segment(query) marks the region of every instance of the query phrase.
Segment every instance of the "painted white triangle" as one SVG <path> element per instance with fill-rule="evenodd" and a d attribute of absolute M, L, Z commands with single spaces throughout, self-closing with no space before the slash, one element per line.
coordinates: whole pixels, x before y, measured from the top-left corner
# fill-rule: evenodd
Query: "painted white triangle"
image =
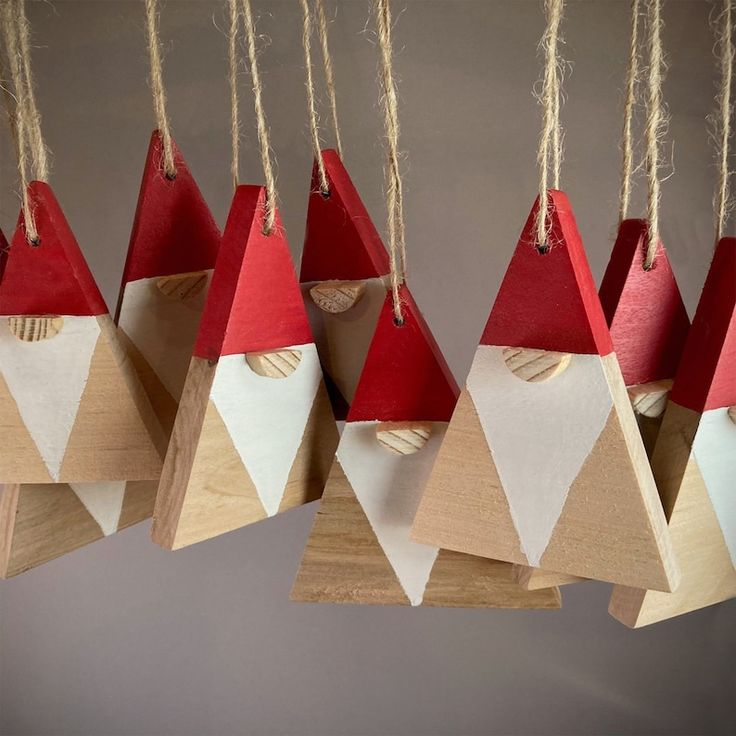
<path fill-rule="evenodd" d="M 255 486 L 266 513 L 271 516 L 277 513 L 284 494 L 289 475 L 300 446 L 322 376 L 316 345 L 310 343 L 281 349 L 301 351 L 301 359 L 295 371 L 287 377 L 279 379 L 261 376 L 251 370 L 242 354 L 222 356 L 219 360 L 211 391 L 211 397 L 230 435 L 236 450 Z"/>
<path fill-rule="evenodd" d="M 105 536 L 115 533 L 118 527 L 126 488 L 126 481 L 102 481 L 90 483 L 70 483 L 69 485 L 90 514 L 98 524 Z"/>
<path fill-rule="evenodd" d="M 64 316 L 62 330 L 52 338 L 29 342 L 17 339 L 10 331 L 8 318 L 0 318 L 0 370 L 16 403 L 22 419 L 38 449 L 52 479 L 58 481 L 65 452 L 89 375 L 91 359 L 101 330 L 94 316 Z"/>
<path fill-rule="evenodd" d="M 693 453 L 710 498 L 725 539 L 733 563 L 736 568 L 736 424 L 728 417 L 728 408 L 720 408 L 707 411 L 702 414 L 692 447 Z"/>
<path fill-rule="evenodd" d="M 331 378 L 348 404 L 352 402 L 369 347 L 373 337 L 378 319 L 386 298 L 386 286 L 381 276 L 359 281 L 365 284 L 365 290 L 360 300 L 352 307 L 344 312 L 335 314 L 325 312 L 316 305 L 309 294 L 309 289 L 320 282 L 309 282 L 301 285 L 307 313 L 312 327 L 315 342 L 326 358 L 325 367 L 329 366 Z"/>
<path fill-rule="evenodd" d="M 376 436 L 376 421 L 346 423 L 337 452 L 337 458 L 383 550 L 411 604 L 420 605 L 439 550 L 435 547 L 410 541 L 410 532 L 419 503 L 445 432 L 446 423 L 435 423 L 430 438 L 422 450 L 413 454 L 403 456 L 394 453 L 379 445 Z"/>
<path fill-rule="evenodd" d="M 600 357 L 596 355 L 573 355 L 569 365 L 563 373 L 546 381 L 527 382 L 514 375 L 504 363 L 502 347 L 480 345 L 478 349 L 467 382 L 467 387 L 474 403 L 509 505 L 510 513 L 519 537 L 521 548 L 531 566 L 539 566 L 566 501 L 569 490 L 605 426 L 613 405 L 613 400 Z"/>
<path fill-rule="evenodd" d="M 157 288 L 158 277 L 139 279 L 125 285 L 118 324 L 146 360 L 174 400 L 180 401 L 200 320 L 212 272 L 208 270 L 206 287 L 191 299 L 185 302 L 168 297 Z"/>

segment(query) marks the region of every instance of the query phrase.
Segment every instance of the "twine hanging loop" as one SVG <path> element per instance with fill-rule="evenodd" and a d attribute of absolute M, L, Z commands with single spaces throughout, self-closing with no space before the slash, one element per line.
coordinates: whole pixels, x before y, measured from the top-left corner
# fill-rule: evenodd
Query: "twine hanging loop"
<path fill-rule="evenodd" d="M 716 157 L 718 170 L 717 186 L 714 199 L 716 243 L 722 237 L 731 207 L 731 201 L 729 161 L 729 147 L 731 131 L 731 119 L 733 112 L 732 91 L 734 56 L 732 9 L 732 0 L 723 0 L 723 9 L 717 20 L 717 42 L 720 77 L 715 124 Z"/>

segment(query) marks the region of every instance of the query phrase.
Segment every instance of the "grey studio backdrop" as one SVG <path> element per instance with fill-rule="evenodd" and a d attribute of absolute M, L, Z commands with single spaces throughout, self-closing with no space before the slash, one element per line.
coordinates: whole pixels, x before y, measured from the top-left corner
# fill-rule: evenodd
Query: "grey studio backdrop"
<path fill-rule="evenodd" d="M 316 508 L 315 504 L 172 554 L 151 544 L 147 522 L 0 584 L 0 731 L 4 734 L 164 735 L 293 734 L 298 736 L 460 734 L 728 734 L 736 732 L 736 632 L 733 602 L 634 632 L 607 617 L 608 586 L 591 582 L 564 589 L 562 612 L 417 609 L 291 604 L 289 591 Z M 538 1 L 395 1 L 396 67 L 400 80 L 410 278 L 415 295 L 459 381 L 463 381 L 501 277 L 536 194 L 535 148 L 541 116 L 531 90 L 540 73 L 536 50 L 544 22 Z M 53 0 L 29 3 L 39 101 L 53 161 L 52 183 L 110 306 L 116 299 L 149 135 L 153 126 L 141 2 Z M 565 27 L 566 80 L 564 188 L 571 198 L 595 276 L 600 280 L 616 228 L 622 90 L 628 37 L 628 1 L 569 2 Z M 707 269 L 712 241 L 712 193 L 715 174 L 705 120 L 713 105 L 715 77 L 708 2 L 671 0 L 663 6 L 669 70 L 664 90 L 672 119 L 664 157 L 675 173 L 663 186 L 662 231 L 691 315 Z M 231 198 L 225 3 L 167 1 L 163 6 L 164 71 L 174 135 L 221 226 Z M 300 256 L 311 164 L 306 117 L 300 12 L 297 0 L 255 1 L 260 31 L 269 41 L 261 60 L 284 218 L 295 259 Z M 341 1 L 331 28 L 346 164 L 381 232 L 385 221 L 376 61 L 367 0 Z M 3 128 L 0 200 L 0 224 L 10 234 L 19 208 L 12 148 Z M 261 182 L 248 77 L 241 76 L 243 139 L 242 180 Z M 643 212 L 639 191 L 631 212 Z"/>

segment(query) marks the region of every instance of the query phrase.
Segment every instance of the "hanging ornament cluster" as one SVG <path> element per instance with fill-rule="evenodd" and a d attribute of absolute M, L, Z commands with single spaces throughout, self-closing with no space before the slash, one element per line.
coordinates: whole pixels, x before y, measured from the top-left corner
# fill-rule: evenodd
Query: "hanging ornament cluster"
<path fill-rule="evenodd" d="M 539 190 L 485 325 L 464 387 L 460 391 L 407 283 L 407 243 L 390 0 L 373 0 L 386 153 L 387 249 L 346 170 L 338 120 L 336 87 L 323 0 L 300 0 L 309 128 L 314 157 L 300 275 L 296 273 L 282 225 L 258 60 L 258 38 L 250 0 L 228 0 L 233 199 L 222 236 L 172 136 L 166 105 L 156 0 L 144 0 L 155 117 L 114 322 L 48 182 L 48 165 L 31 74 L 29 29 L 22 0 L 2 3 L 2 28 L 13 94 L 7 96 L 18 161 L 23 206 L 10 244 L 0 231 L 0 466 L 0 576 L 10 577 L 153 515 L 152 541 L 170 550 L 188 546 L 318 500 L 319 505 L 290 597 L 295 601 L 491 608 L 558 609 L 561 586 L 592 579 L 614 583 L 609 613 L 629 627 L 644 626 L 736 596 L 736 238 L 722 237 L 730 205 L 729 156 L 733 59 L 731 0 L 718 18 L 721 79 L 717 119 L 719 177 L 715 204 L 717 247 L 691 327 L 660 233 L 660 140 L 663 132 L 661 0 L 632 0 L 618 233 L 600 288 L 597 292 L 570 202 L 560 187 L 562 151 L 560 54 L 564 0 L 545 0 L 543 120 L 538 152 Z M 264 186 L 240 183 L 239 44 L 246 48 Z M 641 98 L 646 120 L 642 140 L 647 183 L 646 219 L 628 216 L 635 166 L 635 114 Z M 321 146 L 312 42 L 316 28 L 335 148 Z M 643 65 L 645 94 L 638 94 Z"/>

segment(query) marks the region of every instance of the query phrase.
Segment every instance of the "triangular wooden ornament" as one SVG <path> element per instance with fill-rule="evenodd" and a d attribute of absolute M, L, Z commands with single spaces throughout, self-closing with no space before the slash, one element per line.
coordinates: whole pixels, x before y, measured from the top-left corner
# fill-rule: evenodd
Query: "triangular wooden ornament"
<path fill-rule="evenodd" d="M 321 497 L 338 438 L 316 350 L 280 219 L 269 236 L 262 230 L 265 189 L 257 186 L 239 186 L 235 193 L 203 313 L 158 492 L 152 532 L 153 540 L 166 548 L 175 549 L 222 534 Z"/>
<path fill-rule="evenodd" d="M 157 479 L 162 464 L 153 440 L 161 431 L 139 383 L 116 338 L 114 324 L 61 209 L 48 184 L 33 181 L 28 188 L 40 240 L 36 247 L 27 241 L 22 212 L 0 284 L 0 425 L 4 439 L 0 457 L 0 478 L 6 483 L 82 483 L 105 481 Z"/>
<path fill-rule="evenodd" d="M 535 236 L 538 201 L 531 212 L 500 289 L 418 511 L 413 530 L 414 540 L 472 554 L 607 581 L 625 581 L 670 591 L 677 585 L 678 573 L 667 534 L 666 523 L 571 208 L 564 193 L 550 189 L 548 211 L 550 229 L 548 242 L 538 249 Z"/>
<path fill-rule="evenodd" d="M 383 305 L 388 284 L 389 262 L 387 252 L 373 223 L 337 152 L 325 149 L 322 154 L 329 187 L 329 195 L 322 194 L 316 163 L 313 169 L 300 277 L 302 292 L 322 364 L 335 415 L 339 419 L 344 419 L 353 398 L 378 317 Z"/>
<path fill-rule="evenodd" d="M 377 326 L 291 596 L 292 601 L 473 607 L 560 608 L 559 591 L 552 589 L 529 594 L 512 581 L 510 564 L 473 557 L 413 542 L 409 538 L 412 519 L 456 401 L 457 387 L 431 333 L 406 287 L 401 288 L 405 324 L 398 326 L 394 323 L 392 296 L 387 295 Z"/>
<path fill-rule="evenodd" d="M 646 256 L 649 226 L 645 220 L 631 219 L 622 222 L 599 291 L 599 295 L 617 357 L 647 453 L 650 457 L 657 438 L 668 396 L 690 327 L 689 319 L 665 249 L 661 240 L 658 244 L 652 268 L 645 271 L 643 267 Z M 515 566 L 517 581 L 528 589 L 578 582 L 584 578 L 523 566 Z"/>
<path fill-rule="evenodd" d="M 671 393 L 652 460 L 652 466 L 669 523 L 670 536 L 682 571 L 682 581 L 676 591 L 669 594 L 620 586 L 614 587 L 609 610 L 614 617 L 631 627 L 638 627 L 677 616 L 736 596 L 736 238 L 723 238 L 719 243 L 706 280 Z"/>
<path fill-rule="evenodd" d="M 171 432 L 197 334 L 199 323 L 221 240 L 220 232 L 178 148 L 173 143 L 176 178 L 167 177 L 163 169 L 163 149 L 160 134 L 155 130 L 151 137 L 121 286 L 116 319 L 120 338 L 138 375 L 167 438 Z"/>

